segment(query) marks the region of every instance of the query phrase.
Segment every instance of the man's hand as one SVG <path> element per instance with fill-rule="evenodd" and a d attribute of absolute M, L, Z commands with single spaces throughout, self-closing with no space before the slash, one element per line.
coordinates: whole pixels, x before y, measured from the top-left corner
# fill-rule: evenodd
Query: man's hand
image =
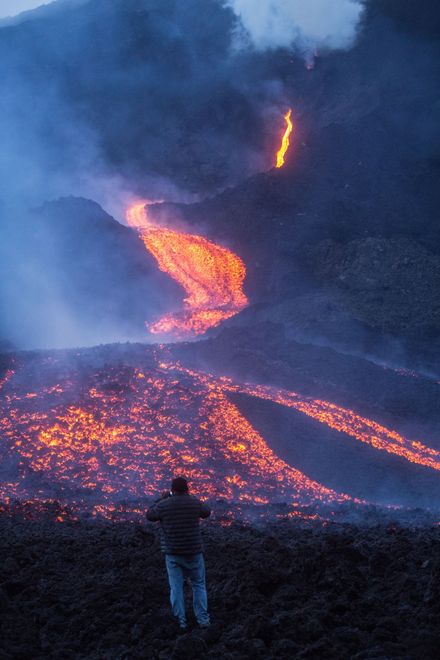
<path fill-rule="evenodd" d="M 171 495 L 170 491 L 163 491 L 161 495 L 161 499 L 165 499 L 171 496 Z"/>

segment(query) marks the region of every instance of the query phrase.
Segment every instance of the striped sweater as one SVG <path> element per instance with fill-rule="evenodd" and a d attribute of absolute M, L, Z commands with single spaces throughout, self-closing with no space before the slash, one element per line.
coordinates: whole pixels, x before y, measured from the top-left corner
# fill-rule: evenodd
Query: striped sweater
<path fill-rule="evenodd" d="M 155 522 L 161 521 L 161 549 L 164 554 L 177 554 L 190 555 L 200 553 L 203 549 L 199 523 L 199 519 L 209 517 L 211 511 L 208 505 L 202 502 L 197 498 L 188 494 L 175 494 L 167 498 L 160 500 L 147 511 L 147 520 Z"/>

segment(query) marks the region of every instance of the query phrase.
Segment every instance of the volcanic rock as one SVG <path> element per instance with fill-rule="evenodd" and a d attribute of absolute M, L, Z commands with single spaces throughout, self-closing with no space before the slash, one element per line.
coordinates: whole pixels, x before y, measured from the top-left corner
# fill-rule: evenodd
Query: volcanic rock
<path fill-rule="evenodd" d="M 401 238 L 389 239 L 369 238 L 342 245 L 329 240 L 318 244 L 312 254 L 315 272 L 326 286 L 334 285 L 342 292 L 354 317 L 373 327 L 379 327 L 386 331 L 399 331 L 402 335 L 417 332 L 424 334 L 429 333 L 433 337 L 440 333 L 440 257 L 431 253 L 414 241 Z"/>
<path fill-rule="evenodd" d="M 24 522 L 1 516 L 0 521 L 0 603 L 3 611 L 0 621 L 1 657 L 98 658 L 107 657 L 164 659 L 169 658 L 267 658 L 313 658 L 331 660 L 354 658 L 436 658 L 439 644 L 440 614 L 436 598 L 425 596 L 438 583 L 436 555 L 440 540 L 438 527 L 392 529 L 381 524 L 372 526 L 277 523 L 261 529 L 238 525 L 225 528 L 213 523 L 204 528 L 208 588 L 213 626 L 203 631 L 196 626 L 188 597 L 189 632 L 181 635 L 169 612 L 167 579 L 155 527 L 142 524 Z M 15 555 L 15 575 L 8 574 L 5 558 Z M 239 596 L 231 608 L 228 581 Z M 266 584 L 274 584 L 270 592 L 259 587 L 262 573 Z"/>

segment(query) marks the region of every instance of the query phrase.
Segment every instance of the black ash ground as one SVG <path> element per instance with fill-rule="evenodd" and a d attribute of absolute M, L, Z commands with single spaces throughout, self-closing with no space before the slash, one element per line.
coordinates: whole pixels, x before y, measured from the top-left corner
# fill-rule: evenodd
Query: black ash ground
<path fill-rule="evenodd" d="M 51 658 L 75 659 L 188 658 L 338 658 L 437 658 L 440 641 L 440 527 L 406 527 L 390 520 L 373 526 L 281 522 L 258 529 L 236 523 L 229 525 L 209 524 L 204 527 L 210 606 L 214 623 L 209 631 L 200 631 L 193 622 L 188 634 L 180 635 L 169 613 L 167 581 L 155 527 L 147 524 L 63 523 L 42 520 L 31 522 L 3 516 L 0 521 L 0 658 L 19 660 Z"/>

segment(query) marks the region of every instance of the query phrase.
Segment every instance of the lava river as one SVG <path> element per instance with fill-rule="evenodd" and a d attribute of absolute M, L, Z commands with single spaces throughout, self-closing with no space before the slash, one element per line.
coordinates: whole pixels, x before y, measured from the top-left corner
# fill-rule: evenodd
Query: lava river
<path fill-rule="evenodd" d="M 242 289 L 246 271 L 243 261 L 231 251 L 210 241 L 202 236 L 153 225 L 148 219 L 147 210 L 148 201 L 143 200 L 132 205 L 127 209 L 126 218 L 129 226 L 136 228 L 146 248 L 156 259 L 159 269 L 166 273 L 182 286 L 186 294 L 184 301 L 184 309 L 180 312 L 167 315 L 147 327 L 151 333 L 182 337 L 201 334 L 241 311 L 249 302 Z"/>
<path fill-rule="evenodd" d="M 242 287 L 247 272 L 243 261 L 231 251 L 210 241 L 205 237 L 155 225 L 149 219 L 147 210 L 150 202 L 143 199 L 130 205 L 126 213 L 127 224 L 137 230 L 146 248 L 156 260 L 159 268 L 180 284 L 185 292 L 183 311 L 166 315 L 147 327 L 152 334 L 171 335 L 181 338 L 193 335 L 200 335 L 241 311 L 249 303 Z M 293 128 L 290 108 L 283 117 L 286 125 L 276 157 L 276 168 L 281 168 L 285 162 L 285 156 L 290 144 L 290 138 Z"/>
<path fill-rule="evenodd" d="M 54 353 L 26 358 L 4 377 L 0 394 L 1 417 L 0 476 L 0 500 L 7 503 L 13 500 L 39 502 L 55 500 L 75 511 L 97 516 L 138 518 L 143 515 L 145 499 L 153 496 L 167 485 L 171 474 L 183 473 L 192 481 L 194 491 L 212 499 L 235 502 L 235 512 L 249 505 L 274 506 L 284 503 L 290 507 L 290 515 L 299 515 L 301 508 L 308 507 L 316 511 L 324 507 L 359 501 L 324 486 L 279 458 L 230 398 L 231 393 L 240 392 L 296 409 L 326 425 L 383 451 L 396 454 L 408 461 L 436 470 L 440 470 L 440 453 L 417 441 L 412 441 L 350 410 L 284 390 L 263 386 L 255 386 L 187 369 L 175 362 L 167 362 L 167 349 L 159 347 L 118 348 L 109 346 L 68 352 L 62 355 Z"/>
<path fill-rule="evenodd" d="M 290 145 L 290 136 L 292 132 L 293 128 L 293 123 L 291 118 L 292 112 L 290 108 L 284 117 L 286 127 L 282 139 L 280 147 L 276 155 L 276 163 L 275 167 L 279 169 L 285 164 L 285 156 Z"/>
<path fill-rule="evenodd" d="M 212 499 L 220 498 L 243 505 L 287 502 L 291 507 L 327 502 L 344 502 L 349 498 L 319 484 L 278 458 L 260 435 L 228 397 L 227 389 L 218 381 L 163 364 L 159 349 L 142 349 L 142 356 L 123 366 L 109 366 L 105 347 L 72 354 L 69 362 L 55 356 L 38 358 L 10 372 L 1 389 L 0 501 L 22 500 L 45 501 L 54 499 L 79 511 L 109 517 L 120 507 L 131 517 L 143 514 L 137 503 L 144 498 L 153 496 L 167 485 L 172 474 L 183 473 L 191 480 L 194 490 Z"/>

